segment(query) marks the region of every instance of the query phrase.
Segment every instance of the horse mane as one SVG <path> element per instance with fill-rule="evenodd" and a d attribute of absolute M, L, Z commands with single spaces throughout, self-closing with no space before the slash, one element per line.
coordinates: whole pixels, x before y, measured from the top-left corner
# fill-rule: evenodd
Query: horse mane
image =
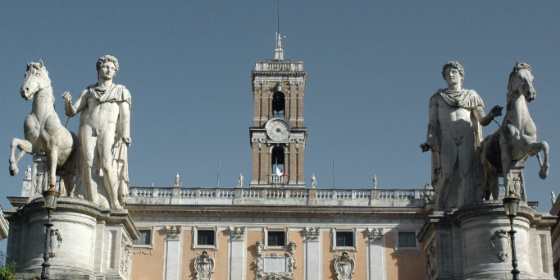
<path fill-rule="evenodd" d="M 517 61 L 515 66 L 514 66 L 512 71 L 509 76 L 508 81 L 508 85 L 507 90 L 508 88 L 508 94 L 509 94 L 511 87 L 512 78 L 519 73 L 520 70 L 525 69 L 531 72 L 531 67 L 529 64 L 525 63 L 519 63 Z"/>
<path fill-rule="evenodd" d="M 26 72 L 28 72 L 32 69 L 37 71 L 44 72 L 44 75 L 42 72 L 41 74 L 43 77 L 46 73 L 47 78 L 48 76 L 48 72 L 46 68 L 42 62 L 30 62 L 27 64 L 27 68 Z"/>

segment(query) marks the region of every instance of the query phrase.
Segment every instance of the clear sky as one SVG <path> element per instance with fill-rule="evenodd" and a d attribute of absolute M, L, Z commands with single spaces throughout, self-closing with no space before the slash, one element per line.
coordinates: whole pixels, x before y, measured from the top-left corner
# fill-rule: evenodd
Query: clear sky
<path fill-rule="evenodd" d="M 430 153 L 422 153 L 418 145 L 425 141 L 428 116 L 428 99 L 438 89 L 447 86 L 440 73 L 442 65 L 449 60 L 458 60 L 466 69 L 464 87 L 475 89 L 484 100 L 487 112 L 494 104 L 505 106 L 507 78 L 517 60 L 532 65 L 537 97 L 529 106 L 541 140 L 547 140 L 551 147 L 551 171 L 547 180 L 538 179 L 537 159 L 529 158 L 525 172 L 529 200 L 539 200 L 539 211 L 550 210 L 550 191 L 560 192 L 560 134 L 558 124 L 559 93 L 557 88 L 560 56 L 560 1 L 303 1 L 281 0 L 280 31 L 286 38 L 283 43 L 286 59 L 303 62 L 308 75 L 305 99 L 305 123 L 308 128 L 305 168 L 306 182 L 315 173 L 319 188 L 330 188 L 334 185 L 338 188 L 372 188 L 372 175 L 377 174 L 379 188 L 422 188 L 430 179 Z M 0 172 L 2 205 L 6 210 L 11 207 L 4 197 L 20 195 L 23 172 L 12 178 L 8 171 L 9 144 L 13 137 L 23 138 L 23 121 L 31 109 L 31 102 L 24 101 L 19 93 L 27 63 L 42 59 L 50 73 L 59 116 L 66 123 L 61 94 L 68 90 L 76 98 L 85 87 L 96 82 L 95 62 L 101 55 L 110 54 L 119 58 L 120 70 L 114 81 L 126 86 L 132 94 L 131 147 L 129 151 L 130 178 L 132 186 L 171 186 L 178 171 L 185 187 L 216 187 L 220 160 L 220 187 L 234 187 L 241 172 L 249 182 L 251 175 L 251 155 L 249 135 L 253 112 L 251 74 L 255 62 L 272 58 L 277 27 L 277 1 L 272 0 L 224 1 L 3 1 L 0 8 L 0 91 L 4 99 L 0 102 L 1 156 L 5 159 L 4 171 Z M 20 171 L 32 162 L 28 154 L 20 163 Z M 77 132 L 78 116 L 70 120 L 69 128 Z M 499 127 L 494 123 L 483 129 L 486 135 Z"/>

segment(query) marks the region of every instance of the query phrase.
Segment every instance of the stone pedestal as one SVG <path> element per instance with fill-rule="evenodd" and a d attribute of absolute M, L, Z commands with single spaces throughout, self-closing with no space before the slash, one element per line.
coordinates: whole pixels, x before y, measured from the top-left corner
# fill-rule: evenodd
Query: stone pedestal
<path fill-rule="evenodd" d="M 131 218 L 126 210 L 102 210 L 91 202 L 79 198 L 60 197 L 56 209 L 51 216 L 52 230 L 51 237 L 50 279 L 85 279 L 126 280 L 130 278 L 132 240 L 137 239 L 139 234 Z M 18 265 L 18 276 L 24 279 L 29 279 L 41 275 L 46 236 L 46 230 L 44 225 L 47 221 L 47 213 L 43 207 L 43 198 L 36 198 L 20 208 L 7 211 L 7 218 L 10 224 L 10 237 L 7 250 L 8 262 L 15 261 Z"/>
<path fill-rule="evenodd" d="M 510 222 L 507 218 L 501 201 L 489 201 L 471 206 L 464 207 L 451 213 L 435 212 L 428 217 L 418 237 L 424 245 L 424 249 L 426 261 L 426 279 L 430 280 L 457 279 L 512 279 L 511 239 L 507 233 L 510 229 Z M 552 254 L 550 236 L 550 228 L 555 222 L 554 217 L 543 213 L 538 213 L 524 202 L 521 202 L 518 216 L 514 222 L 514 228 L 517 232 L 515 236 L 518 264 L 518 268 L 521 272 L 520 279 L 554 279 L 552 265 Z"/>

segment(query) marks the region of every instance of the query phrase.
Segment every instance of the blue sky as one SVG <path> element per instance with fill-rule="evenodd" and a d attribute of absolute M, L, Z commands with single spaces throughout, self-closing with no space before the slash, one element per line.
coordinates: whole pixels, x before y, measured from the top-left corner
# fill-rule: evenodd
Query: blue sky
<path fill-rule="evenodd" d="M 315 173 L 319 188 L 331 188 L 333 184 L 333 158 L 335 162 L 334 185 L 338 188 L 371 188 L 373 174 L 377 175 L 380 188 L 422 188 L 430 179 L 430 154 L 421 152 L 419 144 L 425 141 L 429 96 L 446 85 L 440 74 L 442 65 L 449 60 L 460 60 L 466 71 L 464 87 L 475 89 L 485 101 L 487 111 L 494 105 L 505 105 L 507 78 L 516 61 L 526 62 L 532 65 L 537 98 L 529 106 L 541 140 L 548 141 L 552 149 L 550 177 L 543 181 L 539 178 L 536 158 L 528 159 L 525 177 L 530 200 L 540 200 L 539 211 L 550 210 L 550 191 L 560 192 L 560 136 L 557 110 L 560 100 L 557 88 L 560 60 L 560 1 L 293 1 L 281 1 L 281 30 L 286 59 L 303 62 L 308 75 L 305 99 L 305 123 L 308 128 L 305 168 L 306 182 Z M 19 92 L 27 63 L 41 58 L 49 71 L 61 120 L 66 123 L 61 95 L 66 90 L 76 96 L 88 85 L 96 82 L 95 62 L 101 55 L 110 54 L 118 57 L 121 69 L 114 81 L 126 86 L 132 94 L 132 145 L 129 151 L 131 185 L 136 186 L 172 186 L 176 172 L 180 172 L 184 187 L 216 187 L 220 160 L 220 186 L 234 187 L 241 172 L 248 182 L 251 175 L 251 155 L 248 130 L 252 122 L 251 72 L 255 62 L 272 58 L 277 27 L 277 1 L 227 1 L 6 1 L 0 4 L 0 90 L 4 98 L 0 103 L 2 156 L 5 160 L 0 201 L 5 210 L 11 206 L 4 197 L 20 195 L 23 172 L 12 178 L 8 171 L 9 143 L 13 137 L 23 138 L 23 122 L 32 104 L 23 100 Z M 28 154 L 20 163 L 20 171 L 32 162 Z M 485 135 L 497 130 L 497 124 L 493 123 L 484 129 Z M 77 132 L 78 120 L 75 116 L 68 127 Z"/>

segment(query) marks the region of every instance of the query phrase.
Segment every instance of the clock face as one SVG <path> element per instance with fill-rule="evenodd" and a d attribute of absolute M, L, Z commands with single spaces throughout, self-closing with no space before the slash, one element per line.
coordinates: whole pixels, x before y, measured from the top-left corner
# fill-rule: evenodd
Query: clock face
<path fill-rule="evenodd" d="M 266 127 L 267 134 L 271 140 L 276 141 L 283 141 L 288 139 L 290 133 L 290 129 L 289 126 L 287 122 L 281 119 L 272 119 L 267 123 L 265 127 Z"/>

